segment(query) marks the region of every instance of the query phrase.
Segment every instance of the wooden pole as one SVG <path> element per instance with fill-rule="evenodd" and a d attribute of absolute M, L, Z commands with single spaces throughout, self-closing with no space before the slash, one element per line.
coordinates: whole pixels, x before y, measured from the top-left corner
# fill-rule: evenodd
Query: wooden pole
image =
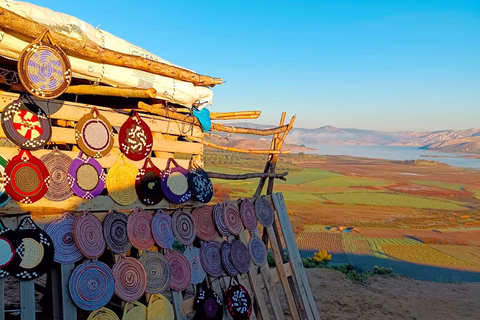
<path fill-rule="evenodd" d="M 211 112 L 210 115 L 211 120 L 220 120 L 241 119 L 256 119 L 261 115 L 261 111 L 241 111 L 237 112 L 227 112 L 223 113 L 217 112 Z"/>
<path fill-rule="evenodd" d="M 254 154 L 288 154 L 292 151 L 288 150 L 263 150 L 247 149 L 243 149 L 223 146 L 217 145 L 204 140 L 204 139 L 199 138 L 191 136 L 186 136 L 187 139 L 196 142 L 201 143 L 206 146 L 217 149 L 227 151 L 243 153 Z"/>
<path fill-rule="evenodd" d="M 192 83 L 201 86 L 212 86 L 223 83 L 222 79 L 197 74 L 194 72 L 175 66 L 133 55 L 118 52 L 101 47 L 89 39 L 84 39 L 80 41 L 54 31 L 50 29 L 50 35 L 55 43 L 63 49 L 67 54 L 80 57 L 89 60 L 112 65 L 140 70 Z M 48 28 L 34 21 L 16 14 L 8 9 L 0 8 L 0 28 L 2 28 L 27 37 L 35 39 L 42 35 Z"/>
<path fill-rule="evenodd" d="M 146 89 L 131 88 L 119 87 L 115 87 L 95 85 L 78 85 L 74 86 L 69 86 L 65 92 L 70 94 L 87 95 L 92 95 L 113 96 L 129 98 L 152 98 L 152 99 L 156 97 L 156 91 L 154 88 Z"/>
<path fill-rule="evenodd" d="M 280 180 L 286 181 L 286 180 L 285 176 L 288 175 L 288 172 L 280 173 L 279 174 L 275 173 L 256 173 L 240 174 L 234 175 L 236 174 L 226 174 L 214 172 L 207 172 L 208 176 L 211 178 L 221 179 L 228 180 L 243 180 L 255 178 L 270 177 L 268 178 L 282 179 Z"/>

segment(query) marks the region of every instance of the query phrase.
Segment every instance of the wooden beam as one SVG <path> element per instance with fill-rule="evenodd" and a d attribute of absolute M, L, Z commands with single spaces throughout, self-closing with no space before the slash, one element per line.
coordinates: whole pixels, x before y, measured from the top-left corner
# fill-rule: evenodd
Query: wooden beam
<path fill-rule="evenodd" d="M 203 139 L 198 138 L 190 136 L 187 137 L 187 139 L 191 141 L 197 142 L 209 147 L 221 150 L 235 152 L 253 154 L 288 154 L 292 151 L 288 150 L 263 150 L 247 149 L 243 149 L 223 146 L 217 145 L 209 142 Z"/>
<path fill-rule="evenodd" d="M 243 119 L 256 119 L 261 115 L 261 111 L 239 111 L 237 112 L 210 112 L 210 119 L 213 120 L 224 120 Z"/>
<path fill-rule="evenodd" d="M 119 87 L 114 87 L 98 85 L 77 85 L 73 86 L 69 86 L 65 92 L 70 94 L 85 95 L 92 95 L 113 96 L 129 98 L 152 98 L 152 99 L 156 97 L 156 91 L 154 88 L 146 89 L 131 88 Z"/>
<path fill-rule="evenodd" d="M 259 173 L 237 174 L 226 174 L 214 172 L 207 172 L 208 176 L 211 178 L 221 179 L 228 180 L 242 180 L 255 178 L 270 177 L 283 180 L 286 181 L 286 180 L 285 176 L 288 175 L 288 172 L 280 173 L 281 174 L 271 173 Z"/>

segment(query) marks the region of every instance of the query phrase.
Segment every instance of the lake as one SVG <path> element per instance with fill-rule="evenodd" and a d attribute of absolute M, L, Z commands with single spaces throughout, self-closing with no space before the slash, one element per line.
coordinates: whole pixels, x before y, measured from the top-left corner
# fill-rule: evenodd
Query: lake
<path fill-rule="evenodd" d="M 474 159 L 461 157 L 462 154 L 444 153 L 425 150 L 417 147 L 399 146 L 352 146 L 330 145 L 308 145 L 308 147 L 317 149 L 317 151 L 313 152 L 322 155 L 345 155 L 357 157 L 377 158 L 393 160 L 414 160 L 419 159 L 443 162 L 452 166 L 456 166 L 470 168 L 480 168 L 480 159 Z"/>

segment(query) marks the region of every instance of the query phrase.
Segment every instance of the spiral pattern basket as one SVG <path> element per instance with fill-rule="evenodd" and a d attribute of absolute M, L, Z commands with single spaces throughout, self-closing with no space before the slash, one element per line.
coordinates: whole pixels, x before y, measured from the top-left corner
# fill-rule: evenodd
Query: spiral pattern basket
<path fill-rule="evenodd" d="M 103 233 L 106 244 L 113 253 L 121 255 L 127 253 L 131 249 L 132 245 L 128 238 L 127 227 L 127 223 L 128 217 L 124 214 L 113 209 L 105 218 L 103 222 Z"/>
<path fill-rule="evenodd" d="M 123 154 L 120 154 L 115 162 L 109 170 L 106 179 L 106 187 L 111 198 L 117 203 L 121 205 L 126 206 L 132 203 L 137 199 L 137 195 L 135 187 L 135 182 L 138 172 L 137 168 L 131 163 L 127 162 Z"/>
<path fill-rule="evenodd" d="M 252 312 L 252 303 L 251 298 L 248 292 L 245 287 L 239 284 L 235 284 L 237 285 L 230 286 L 225 295 L 225 302 L 227 309 L 234 320 L 248 320 Z"/>
<path fill-rule="evenodd" d="M 175 238 L 172 228 L 172 219 L 170 215 L 163 210 L 159 209 L 155 214 L 152 221 L 151 225 L 153 237 L 158 246 L 162 248 L 167 249 L 171 248 L 174 242 Z"/>
<path fill-rule="evenodd" d="M 224 204 L 222 203 L 217 203 L 213 208 L 213 212 L 214 222 L 217 229 L 219 233 L 223 236 L 228 236 L 232 234 L 228 231 L 228 230 L 225 224 L 223 211 L 224 213 Z"/>
<path fill-rule="evenodd" d="M 84 199 L 91 199 L 101 194 L 105 186 L 106 177 L 103 169 L 99 162 L 91 157 L 84 157 L 81 151 L 78 156 L 73 160 L 68 170 L 68 181 L 73 192 L 78 196 Z"/>
<path fill-rule="evenodd" d="M 216 292 L 212 290 L 207 288 L 203 288 L 203 290 L 200 290 L 196 298 L 194 306 L 195 314 L 192 320 L 221 320 L 223 317 L 223 304 L 222 300 Z"/>
<path fill-rule="evenodd" d="M 71 276 L 69 282 L 69 291 L 72 299 L 79 308 L 90 311 L 98 309 L 105 306 L 109 302 L 113 295 L 114 291 L 114 279 L 110 269 L 104 262 L 86 260 L 86 261 L 76 267 Z"/>
<path fill-rule="evenodd" d="M 131 301 L 133 302 L 127 302 L 124 307 L 124 310 L 122 320 L 133 320 L 146 319 L 147 315 L 147 307 L 144 305 L 136 301 Z"/>
<path fill-rule="evenodd" d="M 196 227 L 197 235 L 201 240 L 206 241 L 211 241 L 216 239 L 219 235 L 215 227 L 213 216 L 213 206 L 201 206 L 193 210 L 192 215 L 193 220 Z"/>
<path fill-rule="evenodd" d="M 192 194 L 192 198 L 202 203 L 209 203 L 213 195 L 213 186 L 211 181 L 207 173 L 201 168 L 195 165 L 190 170 L 188 174 L 188 182 L 189 188 Z"/>
<path fill-rule="evenodd" d="M 234 235 L 238 235 L 243 229 L 243 226 L 239 211 L 237 207 L 237 206 L 232 203 L 228 203 L 224 204 L 224 214 L 223 214 L 225 225 L 229 232 Z"/>
<path fill-rule="evenodd" d="M 118 316 L 111 310 L 107 308 L 103 307 L 96 310 L 92 311 L 87 319 L 88 320 L 120 320 Z"/>
<path fill-rule="evenodd" d="M 146 250 L 153 246 L 155 242 L 152 234 L 151 225 L 153 219 L 152 214 L 141 208 L 137 207 L 130 215 L 127 222 L 127 229 L 128 237 L 130 241 L 134 247 L 140 250 Z"/>
<path fill-rule="evenodd" d="M 259 266 L 263 266 L 265 263 L 267 259 L 267 253 L 265 245 L 263 241 L 257 237 L 255 236 L 254 236 L 249 239 L 248 247 L 251 259 L 255 264 Z"/>
<path fill-rule="evenodd" d="M 51 201 L 62 201 L 67 199 L 71 197 L 73 193 L 68 180 L 68 171 L 71 164 L 72 160 L 69 156 L 63 153 L 59 149 L 54 149 L 51 153 L 41 156 L 40 159 L 45 165 L 49 173 L 50 177 L 50 182 L 45 197 L 46 198 Z"/>
<path fill-rule="evenodd" d="M 187 288 L 191 281 L 191 270 L 190 265 L 186 257 L 181 253 L 177 251 L 171 250 L 166 254 L 166 258 L 170 265 L 171 269 L 171 280 L 169 286 L 172 290 L 179 291 L 183 291 Z"/>
<path fill-rule="evenodd" d="M 80 260 L 83 256 L 74 242 L 73 229 L 75 218 L 71 213 L 64 213 L 63 215 L 47 224 L 44 230 L 51 238 L 54 246 L 54 261 L 63 264 L 67 264 L 74 263 Z"/>
<path fill-rule="evenodd" d="M 37 150 L 44 147 L 51 137 L 52 132 L 50 120 L 42 109 L 38 105 L 31 103 L 25 103 L 20 100 L 16 100 L 5 107 L 1 115 L 1 122 L 3 130 L 8 139 L 9 139 L 22 149 L 33 150 Z"/>
<path fill-rule="evenodd" d="M 165 290 L 169 286 L 171 279 L 171 270 L 170 265 L 167 260 L 160 252 L 152 251 L 144 251 L 140 257 L 139 260 L 145 268 L 147 276 L 147 285 L 145 291 L 150 294 L 157 294 Z"/>
<path fill-rule="evenodd" d="M 252 232 L 256 230 L 258 226 L 258 222 L 255 211 L 255 208 L 252 202 L 248 199 L 245 199 L 241 202 L 240 207 L 240 215 L 244 225 L 247 230 L 252 231 Z"/>
<path fill-rule="evenodd" d="M 161 185 L 161 172 L 159 168 L 154 165 L 150 158 L 147 158 L 144 163 L 143 167 L 139 171 L 136 177 L 135 183 L 135 187 L 137 195 L 139 199 L 143 204 L 148 205 L 153 205 L 159 203 L 164 197 Z"/>
<path fill-rule="evenodd" d="M 251 259 L 249 251 L 247 247 L 242 241 L 238 240 L 232 240 L 231 255 L 233 264 L 238 271 L 243 274 L 247 273 L 250 269 Z"/>
<path fill-rule="evenodd" d="M 20 234 L 10 229 L 3 224 L 0 219 L 0 278 L 7 277 L 9 276 L 10 272 L 15 272 L 20 264 L 21 260 L 20 256 L 17 254 L 16 249 L 21 245 L 22 241 Z"/>
<path fill-rule="evenodd" d="M 98 218 L 89 212 L 85 211 L 75 219 L 73 226 L 73 233 L 74 241 L 80 252 L 87 258 L 92 260 L 97 259 L 102 255 L 106 247 L 105 239 L 103 238 L 102 225 Z"/>
<path fill-rule="evenodd" d="M 147 309 L 147 320 L 175 320 L 174 312 L 173 308 L 169 301 L 161 294 L 157 294 L 150 297 L 149 303 Z"/>
<path fill-rule="evenodd" d="M 204 270 L 210 275 L 214 277 L 218 277 L 223 275 L 223 270 L 221 254 L 221 249 L 222 245 L 216 241 L 212 241 L 210 242 L 206 242 L 201 246 L 200 251 L 200 260 Z"/>
<path fill-rule="evenodd" d="M 192 244 L 196 236 L 196 228 L 192 218 L 191 214 L 186 211 L 182 209 L 177 209 L 174 213 L 172 217 L 172 227 L 173 233 L 179 242 L 184 245 L 188 245 Z"/>
<path fill-rule="evenodd" d="M 233 276 L 237 276 L 239 272 L 238 271 L 233 263 L 231 255 L 231 244 L 225 241 L 222 243 L 221 252 L 222 264 L 224 269 L 228 275 Z"/>
<path fill-rule="evenodd" d="M 85 114 L 82 118 L 79 119 L 75 128 L 75 137 L 78 147 L 86 154 L 91 157 L 98 158 L 104 157 L 109 154 L 113 146 L 114 140 L 114 133 L 112 127 L 107 119 L 101 115 L 96 107 L 93 107 L 90 113 Z"/>
<path fill-rule="evenodd" d="M 5 188 L 5 183 L 4 179 L 5 173 L 5 168 L 8 162 L 4 157 L 0 155 L 0 207 L 4 206 L 10 199 L 10 196 L 6 193 Z"/>
<path fill-rule="evenodd" d="M 112 271 L 115 287 L 114 291 L 117 296 L 124 301 L 129 301 L 129 302 L 137 300 L 144 294 L 147 284 L 147 275 L 144 267 L 137 259 L 130 257 L 125 257 L 121 256 L 117 263 L 112 267 Z"/>
<path fill-rule="evenodd" d="M 190 246 L 185 250 L 184 255 L 187 259 L 189 262 L 191 270 L 191 283 L 194 284 L 202 283 L 206 276 L 206 273 L 201 264 L 200 257 L 200 251 L 199 249 L 195 247 Z"/>
<path fill-rule="evenodd" d="M 185 169 L 179 166 L 175 160 L 170 157 L 167 162 L 166 169 L 162 173 L 161 180 L 161 184 L 162 190 L 165 196 L 169 201 L 174 203 L 181 204 L 191 199 L 191 192 L 188 186 L 188 178 L 187 180 L 188 171 Z M 170 168 L 170 163 L 172 163 L 176 166 L 174 168 Z"/>
<path fill-rule="evenodd" d="M 143 121 L 136 111 L 132 109 L 130 116 L 121 127 L 119 133 L 119 143 L 121 152 L 129 159 L 135 161 L 139 161 L 150 155 L 153 145 L 153 138 L 151 130 L 145 121 Z"/>
<path fill-rule="evenodd" d="M 255 202 L 255 210 L 258 220 L 264 227 L 268 227 L 272 226 L 273 223 L 275 218 L 273 208 L 264 196 L 259 196 Z"/>

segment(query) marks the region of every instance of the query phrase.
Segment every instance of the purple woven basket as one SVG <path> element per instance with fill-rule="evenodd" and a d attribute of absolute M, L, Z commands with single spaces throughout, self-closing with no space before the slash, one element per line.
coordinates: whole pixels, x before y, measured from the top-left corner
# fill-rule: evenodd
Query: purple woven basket
<path fill-rule="evenodd" d="M 216 241 L 212 241 L 210 242 L 206 242 L 201 246 L 200 251 L 200 260 L 203 267 L 206 272 L 210 275 L 214 277 L 218 277 L 222 275 L 224 271 L 223 268 L 221 256 L 221 249 L 222 245 Z"/>
<path fill-rule="evenodd" d="M 232 240 L 232 244 L 231 253 L 232 261 L 238 271 L 243 274 L 247 273 L 249 271 L 251 258 L 247 247 L 242 241 L 238 240 Z"/>
<path fill-rule="evenodd" d="M 226 272 L 231 276 L 237 276 L 239 272 L 238 271 L 233 263 L 231 256 L 231 244 L 225 241 L 222 244 L 221 252 L 222 264 Z"/>
<path fill-rule="evenodd" d="M 105 218 L 103 224 L 103 231 L 104 237 L 106 244 L 113 253 L 118 254 L 125 254 L 131 249 L 132 245 L 128 238 L 127 225 L 128 217 L 123 213 L 119 212 L 113 209 Z"/>
<path fill-rule="evenodd" d="M 256 199 L 255 204 L 255 212 L 259 222 L 265 227 L 271 227 L 275 219 L 274 212 L 273 208 L 264 196 L 261 196 Z"/>
<path fill-rule="evenodd" d="M 265 263 L 267 259 L 267 253 L 265 245 L 262 240 L 255 236 L 254 236 L 250 238 L 248 245 L 249 252 L 252 260 L 255 264 L 259 266 L 263 266 Z"/>
<path fill-rule="evenodd" d="M 214 222 L 217 229 L 222 236 L 228 236 L 232 234 L 230 233 L 225 225 L 223 213 L 224 209 L 224 204 L 222 203 L 217 203 L 213 208 L 213 212 Z"/>
<path fill-rule="evenodd" d="M 78 196 L 84 199 L 91 199 L 101 194 L 105 186 L 106 176 L 100 163 L 91 157 L 84 157 L 81 151 L 78 156 L 72 162 L 68 171 L 68 180 L 73 192 Z"/>
<path fill-rule="evenodd" d="M 128 237 L 130 241 L 134 247 L 140 250 L 146 250 L 153 246 L 155 242 L 152 233 L 151 225 L 153 218 L 152 214 L 141 208 L 137 207 L 130 215 L 127 222 L 127 229 Z"/>
<path fill-rule="evenodd" d="M 169 158 L 167 162 L 166 169 L 162 172 L 161 181 L 162 190 L 166 198 L 171 202 L 179 204 L 183 203 L 191 199 L 191 192 L 188 186 L 188 171 L 184 168 L 178 165 L 178 164 L 173 158 Z M 176 166 L 174 168 L 170 168 L 170 163 L 172 163 Z"/>
<path fill-rule="evenodd" d="M 223 214 L 225 225 L 229 232 L 234 235 L 238 235 L 243 229 L 243 225 L 242 221 L 240 217 L 240 213 L 237 207 L 237 206 L 232 203 L 228 203 L 224 205 L 224 214 Z"/>
<path fill-rule="evenodd" d="M 120 258 L 112 268 L 112 272 L 114 280 L 115 287 L 114 291 L 116 295 L 124 301 L 128 301 L 129 302 L 138 300 L 145 292 L 147 284 L 147 275 L 144 267 L 136 258 L 120 256 Z"/>
<path fill-rule="evenodd" d="M 163 210 L 159 209 L 155 214 L 152 221 L 151 225 L 152 233 L 154 239 L 158 246 L 162 248 L 168 249 L 172 247 L 173 243 L 174 243 L 175 237 L 172 230 L 172 220 L 170 215 Z"/>
<path fill-rule="evenodd" d="M 196 236 L 196 228 L 192 218 L 192 215 L 188 212 L 182 209 L 177 209 L 172 217 L 172 226 L 173 232 L 176 238 L 180 243 L 184 245 L 188 245 L 192 244 Z"/>
<path fill-rule="evenodd" d="M 201 240 L 206 241 L 211 241 L 216 239 L 219 235 L 215 227 L 213 216 L 213 206 L 205 206 L 207 205 L 195 208 L 192 213 L 193 220 L 196 227 L 197 235 Z"/>
<path fill-rule="evenodd" d="M 75 217 L 70 213 L 64 213 L 63 215 L 47 224 L 44 230 L 51 238 L 54 246 L 54 261 L 63 264 L 75 263 L 84 257 L 74 242 L 73 232 L 73 228 Z"/>
<path fill-rule="evenodd" d="M 102 225 L 98 218 L 87 211 L 84 211 L 81 215 L 76 218 L 73 225 L 73 237 L 76 245 L 81 253 L 87 258 L 92 260 L 97 259 L 102 255 L 106 247 L 105 239 L 103 238 Z"/>
<path fill-rule="evenodd" d="M 255 211 L 255 208 L 252 202 L 248 199 L 245 199 L 241 202 L 240 207 L 240 215 L 242 219 L 244 225 L 248 230 L 252 232 L 256 230 L 258 226 L 258 222 Z"/>
<path fill-rule="evenodd" d="M 166 254 L 166 258 L 170 265 L 171 269 L 171 280 L 169 285 L 172 290 L 179 291 L 183 291 L 187 288 L 191 281 L 191 272 L 190 265 L 186 257 L 181 253 L 177 251 L 171 250 Z"/>

